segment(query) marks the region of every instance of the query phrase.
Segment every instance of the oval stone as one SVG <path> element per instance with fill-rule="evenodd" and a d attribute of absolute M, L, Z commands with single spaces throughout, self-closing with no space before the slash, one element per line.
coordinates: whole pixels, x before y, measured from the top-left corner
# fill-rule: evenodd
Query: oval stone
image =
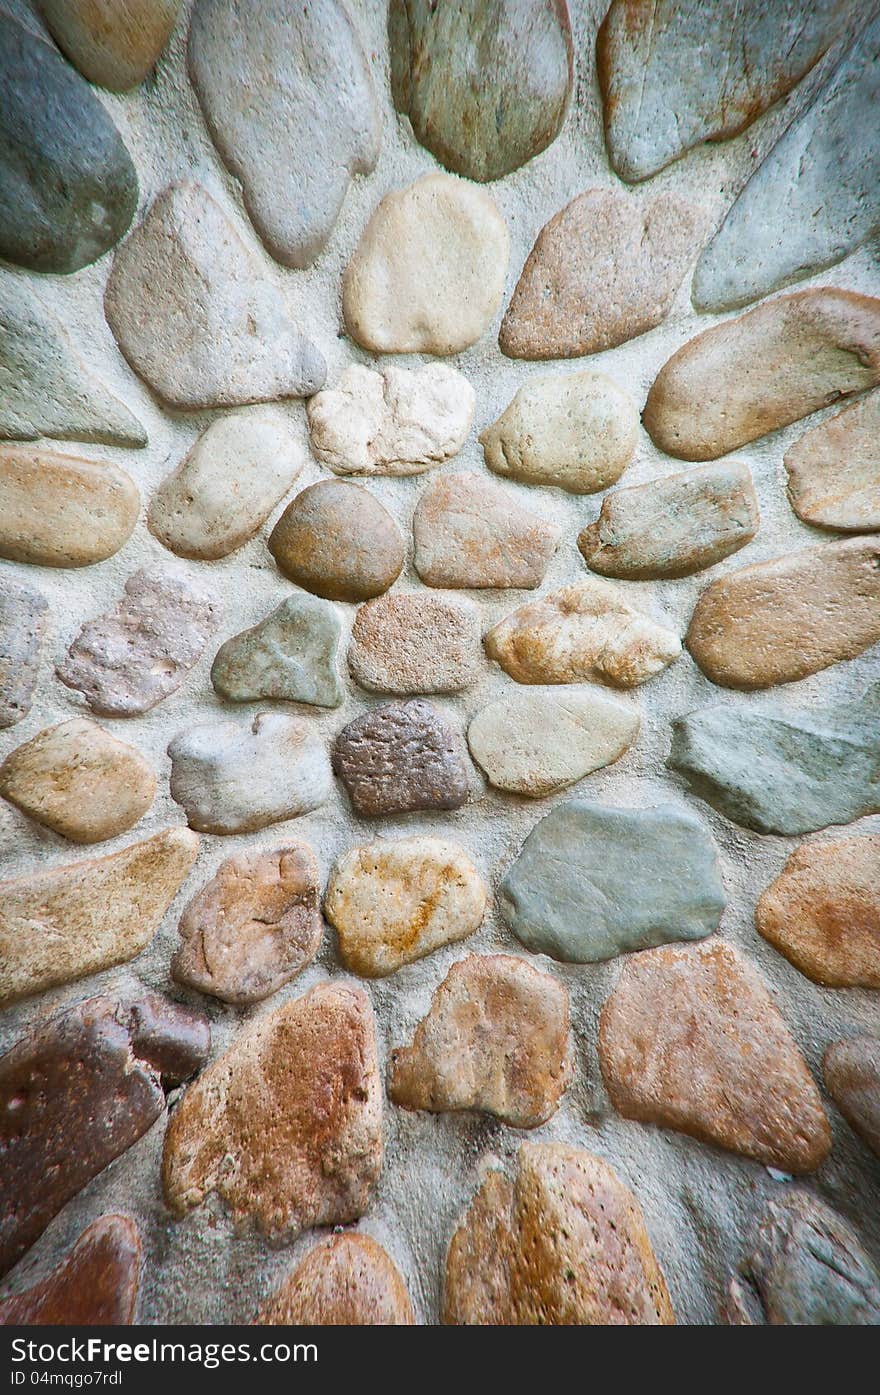
<path fill-rule="evenodd" d="M 494 588 L 533 588 L 539 586 L 559 542 L 561 528 L 520 505 L 505 488 L 470 471 L 443 474 L 430 483 L 420 497 L 413 517 L 414 565 L 420 577 L 429 586 L 477 589 Z"/>
<path fill-rule="evenodd" d="M 415 1321 L 409 1296 L 399 1271 L 385 1250 L 369 1235 L 344 1231 L 319 1242 L 285 1279 L 260 1311 L 255 1321 L 259 1325 L 302 1326 L 413 1325 Z"/>
<path fill-rule="evenodd" d="M 0 446 L 0 555 L 14 561 L 53 567 L 80 567 L 102 561 L 116 553 L 130 537 L 139 516 L 140 494 L 130 475 L 111 462 L 94 460 L 33 447 Z"/>
<path fill-rule="evenodd" d="M 38 0 L 38 6 L 59 46 L 84 76 L 92 82 L 116 92 L 126 91 L 143 81 L 151 72 L 169 39 L 181 7 L 180 0 L 86 0 Z"/>
<path fill-rule="evenodd" d="M 406 555 L 403 535 L 391 514 L 368 490 L 350 481 L 323 479 L 301 491 L 285 509 L 269 536 L 268 546 L 280 570 L 293 581 L 314 594 L 335 601 L 357 602 L 376 597 L 387 591 L 401 573 Z"/>
<path fill-rule="evenodd" d="M 856 532 L 880 530 L 880 392 L 873 392 L 861 398 L 805 433 L 785 452 L 784 463 L 788 476 L 788 497 L 794 511 L 804 522 L 815 526 Z"/>

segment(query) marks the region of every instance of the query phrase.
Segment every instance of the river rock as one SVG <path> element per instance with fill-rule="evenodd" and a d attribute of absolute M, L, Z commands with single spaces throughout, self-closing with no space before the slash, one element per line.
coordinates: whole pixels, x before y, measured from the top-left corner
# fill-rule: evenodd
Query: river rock
<path fill-rule="evenodd" d="M 234 721 L 202 723 L 179 733 L 167 748 L 172 764 L 170 783 L 171 797 L 184 808 L 191 828 L 220 835 L 250 832 L 313 810 L 326 801 L 332 792 L 332 771 L 322 742 L 309 723 L 297 717 L 267 712 L 257 714 L 249 724 Z"/>
<path fill-rule="evenodd" d="M 662 671 L 682 653 L 678 635 L 631 606 L 620 588 L 597 578 L 591 578 L 546 595 L 519 608 L 489 630 L 484 639 L 485 652 L 519 683 L 570 683 L 593 679 L 624 687 L 639 685 Z"/>
<path fill-rule="evenodd" d="M 126 581 L 122 598 L 112 610 L 84 624 L 55 672 L 63 684 L 81 692 L 94 712 L 111 716 L 136 716 L 150 710 L 177 689 L 201 655 L 221 616 L 217 595 L 180 573 L 162 567 L 139 570 Z"/>
<path fill-rule="evenodd" d="M 388 365 L 378 372 L 359 364 L 350 365 L 343 373 L 336 387 L 316 394 L 307 405 L 312 451 L 319 461 L 338 474 L 406 476 L 421 473 L 456 454 L 465 441 L 474 416 L 475 394 L 465 377 L 447 364 L 431 363 L 411 370 Z"/>
<path fill-rule="evenodd" d="M 653 1252 L 639 1203 L 604 1161 L 589 1152 L 560 1143 L 524 1143 L 517 1156 L 513 1181 L 494 1169 L 488 1172 L 450 1243 L 446 1261 L 443 1307 L 443 1323 L 465 1325 L 674 1325 L 675 1319 L 664 1278 Z"/>
<path fill-rule="evenodd" d="M 51 1220 L 88 1182 L 141 1137 L 165 1109 L 165 1089 L 184 1081 L 202 1066 L 210 1050 L 210 1027 L 202 1014 L 147 992 L 136 999 L 121 1001 L 101 996 L 79 1003 L 35 1029 L 0 1058 L 0 1144 L 5 1158 L 0 1186 L 0 1273 L 5 1273 L 43 1232 Z M 112 906 L 113 890 L 108 888 L 106 905 Z"/>
<path fill-rule="evenodd" d="M 309 395 L 322 387 L 327 370 L 322 354 L 289 319 L 282 296 L 267 279 L 225 213 L 200 185 L 188 180 L 170 185 L 157 196 L 145 218 L 116 255 L 103 300 L 107 320 L 128 362 L 167 405 L 185 410 L 225 407 Z"/>
<path fill-rule="evenodd" d="M 566 962 L 589 963 L 672 941 L 702 939 L 717 929 L 725 904 L 715 845 L 700 820 L 686 808 L 668 804 L 636 809 L 604 807 L 581 798 L 557 806 L 534 828 L 499 886 L 499 910 L 516 936 L 528 948 Z"/>
<path fill-rule="evenodd" d="M 509 692 L 480 709 L 471 720 L 466 736 L 472 756 L 495 788 L 530 797 L 544 797 L 617 760 L 637 738 L 641 719 L 638 709 L 592 686 L 577 690 L 532 689 Z"/>
<path fill-rule="evenodd" d="M 739 317 L 722 322 L 685 343 L 662 367 L 648 394 L 642 420 L 656 446 L 669 454 L 687 460 L 712 460 L 852 394 L 880 383 L 880 300 L 831 287 L 819 287 L 776 298 Z"/>
<path fill-rule="evenodd" d="M 634 456 L 638 437 L 638 412 L 632 398 L 603 374 L 590 371 L 536 376 L 520 387 L 505 411 L 479 435 L 487 467 L 496 473 L 528 484 L 556 486 L 577 494 L 603 490 L 618 480 Z"/>
<path fill-rule="evenodd" d="M 100 1217 L 87 1226 L 67 1256 L 41 1281 L 0 1300 L 0 1325 L 83 1326 L 124 1326 L 133 1323 L 137 1300 L 141 1267 L 141 1242 L 137 1226 L 128 1216 L 108 1215 Z"/>
<path fill-rule="evenodd" d="M 59 46 L 81 73 L 92 82 L 116 92 L 125 91 L 139 84 L 149 75 L 168 42 L 180 9 L 180 0 L 100 0 L 99 5 L 92 0 L 38 0 L 38 7 Z"/>
<path fill-rule="evenodd" d="M 880 989 L 880 836 L 868 834 L 802 845 L 791 854 L 781 874 L 763 893 L 756 906 L 755 921 L 759 933 L 813 981 L 833 988 L 856 987 Z"/>
<path fill-rule="evenodd" d="M 880 531 L 880 396 L 880 392 L 873 392 L 857 400 L 820 424 L 809 429 L 785 454 L 784 463 L 788 476 L 788 497 L 794 511 L 807 524 L 846 531 Z"/>
<path fill-rule="evenodd" d="M 873 116 L 880 98 L 880 18 L 876 13 L 803 115 L 789 127 L 741 191 L 720 228 L 699 259 L 694 275 L 693 298 L 698 310 L 717 311 L 738 307 L 837 262 L 880 229 L 880 136 Z M 831 5 L 835 24 L 859 6 L 851 4 Z M 798 5 L 809 14 L 816 6 Z"/>
<path fill-rule="evenodd" d="M 593 188 L 575 198 L 544 225 L 527 260 L 501 324 L 499 346 L 507 357 L 535 360 L 576 357 L 610 349 L 652 329 L 666 318 L 696 249 L 701 224 L 697 211 L 675 194 L 663 193 L 647 203 L 607 188 Z"/>
<path fill-rule="evenodd" d="M 343 1232 L 317 1243 L 285 1279 L 263 1307 L 255 1320 L 258 1325 L 306 1326 L 413 1325 L 415 1320 L 406 1287 L 396 1266 L 383 1248 L 368 1235 L 355 1232 Z"/>
<path fill-rule="evenodd" d="M 349 970 L 367 978 L 383 977 L 445 945 L 465 939 L 479 927 L 486 909 L 489 890 L 468 857 L 457 845 L 434 837 L 415 837 L 382 841 L 353 848 L 339 858 L 328 881 L 324 906 L 325 916 L 337 932 L 340 958 Z"/>
<path fill-rule="evenodd" d="M 770 8 L 756 0 L 721 0 L 714 8 L 709 27 L 701 0 L 655 0 L 650 6 L 628 0 L 613 0 L 598 33 L 596 59 L 604 110 L 606 142 L 612 167 L 624 180 L 639 181 L 652 175 L 702 141 L 717 141 L 735 136 L 792 89 L 843 33 L 860 8 L 856 0 L 787 0 Z"/>
<path fill-rule="evenodd" d="M 421 353 L 447 355 L 460 352 L 481 338 L 499 309 L 504 290 L 509 252 L 509 236 L 506 224 L 489 194 L 447 174 L 427 174 L 407 187 L 387 194 L 377 206 L 345 271 L 342 292 L 342 307 L 346 330 L 361 347 L 377 353 Z"/>
<path fill-rule="evenodd" d="M 843 1115 L 872 1151 L 880 1158 L 880 1036 L 857 1036 L 835 1042 L 826 1049 L 823 1059 L 823 1070 L 826 1087 Z"/>
<path fill-rule="evenodd" d="M 251 1021 L 187 1092 L 174 1113 L 165 1140 L 163 1179 L 167 1204 L 180 1217 L 215 1192 L 227 1205 L 235 1224 L 251 1223 L 271 1241 L 290 1243 L 301 1230 L 317 1225 L 344 1225 L 359 1218 L 366 1210 L 383 1161 L 382 1083 L 378 1068 L 374 1017 L 367 994 L 354 985 L 322 982 L 300 997 Z"/>
<path fill-rule="evenodd" d="M 313 960 L 322 939 L 319 870 L 311 847 L 301 842 L 268 851 L 246 850 L 224 860 L 209 883 L 187 904 L 179 923 L 181 943 L 171 963 L 171 975 L 178 983 L 240 1006 L 265 999 L 299 974 Z"/>
<path fill-rule="evenodd" d="M 170 828 L 104 857 L 43 869 L 0 883 L 0 1002 L 5 1003 L 132 960 L 152 939 L 176 893 L 193 867 L 199 847 L 199 837 L 185 828 Z"/>
<path fill-rule="evenodd" d="M 261 4 L 258 16 L 234 0 L 197 0 L 190 23 L 188 55 L 190 74 L 211 135 L 226 166 L 241 185 L 245 207 L 271 255 L 288 267 L 307 268 L 325 247 L 338 217 L 352 176 L 371 172 L 377 161 L 381 140 L 381 118 L 367 57 L 346 6 L 334 0 L 270 0 Z"/>
<path fill-rule="evenodd" d="M 604 498 L 599 519 L 585 528 L 578 537 L 578 546 L 589 568 L 603 575 L 634 580 L 681 577 L 711 566 L 745 546 L 754 537 L 759 525 L 759 509 L 748 464 L 738 460 L 726 460 L 615 491 Z"/>
<path fill-rule="evenodd" d="M 569 1006 L 567 989 L 557 980 L 512 955 L 471 955 L 453 965 L 433 996 L 428 1014 L 416 1026 L 412 1044 L 391 1051 L 388 1089 L 389 1099 L 405 1109 L 438 1112 L 467 1109 L 485 1112 L 516 1128 L 533 1128 L 547 1121 L 555 1112 L 572 1075 L 573 1065 L 569 1049 Z"/>
<path fill-rule="evenodd" d="M 694 792 L 734 821 L 762 833 L 803 834 L 834 824 L 846 824 L 864 815 L 880 811 L 880 687 L 875 687 L 853 702 L 798 709 L 775 707 L 749 708 L 718 706 L 701 709 L 675 721 L 669 765 L 686 776 Z"/>
<path fill-rule="evenodd" d="M 359 685 L 369 690 L 402 694 L 444 693 L 460 691 L 475 681 L 480 667 L 480 614 L 473 602 L 454 596 L 413 592 L 380 597 L 361 606 L 354 621 L 349 652 L 349 669 Z"/>
<path fill-rule="evenodd" d="M 573 50 L 566 0 L 469 0 L 453 6 L 437 6 L 429 0 L 391 0 L 388 21 L 392 93 L 396 109 L 408 117 L 416 137 L 449 171 L 483 182 L 498 179 L 521 166 L 552 143 L 562 127 L 573 82 Z"/>
<path fill-rule="evenodd" d="M 153 802 L 156 791 L 156 775 L 139 751 L 117 739 L 88 719 L 74 718 L 44 730 L 13 751 L 0 766 L 0 795 L 39 823 L 78 843 L 92 843 L 115 837 L 135 825 Z"/>
<path fill-rule="evenodd" d="M 138 182 L 134 166 L 114 122 L 82 78 L 55 49 L 3 11 L 0 20 L 0 256 L 34 271 L 67 274 L 95 261 L 120 239 L 131 222 L 138 202 Z"/>
<path fill-rule="evenodd" d="M 708 944 L 660 947 L 629 960 L 601 1012 L 599 1030 L 599 1058 L 603 1078 L 614 1108 L 625 1117 L 676 1130 L 786 1172 L 807 1173 L 819 1167 L 831 1149 L 831 1133 L 815 1083 L 770 994 L 754 968 L 730 945 L 715 939 Z"/>
<path fill-rule="evenodd" d="M 162 482 L 151 500 L 148 517 L 149 528 L 162 544 L 181 557 L 214 561 L 234 552 L 255 535 L 301 471 L 305 454 L 292 437 L 286 417 L 274 406 L 258 406 L 225 415 L 210 423 L 175 471 Z"/>
<path fill-rule="evenodd" d="M 253 701 L 267 698 L 306 703 L 333 708 L 342 704 L 343 692 L 336 661 L 342 629 L 339 613 L 331 603 L 306 595 L 295 595 L 287 598 L 257 625 L 227 640 L 218 651 L 211 669 L 212 682 L 218 694 L 232 701 Z"/>
<path fill-rule="evenodd" d="M 45 310 L 24 279 L 0 274 L 0 437 L 25 440 L 47 437 L 143 448 L 147 443 L 147 435 L 141 423 L 84 362 L 60 323 Z"/>
<path fill-rule="evenodd" d="M 115 464 L 36 448 L 0 445 L 0 556 L 19 562 L 56 567 L 80 567 L 104 560 L 119 551 L 134 530 L 140 507 L 140 494 L 132 478 Z"/>
<path fill-rule="evenodd" d="M 6 579 L 0 591 L 0 729 L 8 728 L 23 719 L 30 710 L 39 675 L 49 602 L 34 588 Z"/>
<path fill-rule="evenodd" d="M 734 571 L 711 583 L 699 598 L 687 634 L 688 649 L 705 674 L 715 683 L 748 690 L 795 681 L 843 660 L 854 658 L 880 639 L 880 534 L 827 543 Z"/>
<path fill-rule="evenodd" d="M 359 602 L 385 593 L 401 573 L 406 555 L 403 535 L 391 514 L 368 490 L 352 482 L 340 480 L 321 480 L 301 491 L 286 508 L 269 536 L 268 546 L 280 570 L 303 589 L 334 601 Z"/>
<path fill-rule="evenodd" d="M 562 529 L 519 505 L 505 488 L 470 471 L 441 475 L 430 483 L 420 497 L 413 519 L 414 565 L 421 579 L 429 586 L 474 588 L 534 588 L 540 585 L 560 538 Z"/>
<path fill-rule="evenodd" d="M 425 809 L 458 809 L 467 801 L 470 784 L 470 769 L 465 746 L 459 732 L 451 727 L 438 709 L 420 698 L 404 702 L 392 702 L 370 709 L 344 727 L 337 737 L 333 751 L 333 768 L 345 786 L 355 813 L 361 816 L 383 816 Z"/>

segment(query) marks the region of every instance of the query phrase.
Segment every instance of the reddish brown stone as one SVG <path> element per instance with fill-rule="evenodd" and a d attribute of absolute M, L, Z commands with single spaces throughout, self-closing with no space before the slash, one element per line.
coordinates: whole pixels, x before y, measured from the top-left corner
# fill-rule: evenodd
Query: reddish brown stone
<path fill-rule="evenodd" d="M 134 1319 L 141 1267 L 141 1243 L 137 1227 L 130 1218 L 120 1215 L 108 1215 L 99 1218 L 85 1229 L 66 1258 L 41 1281 L 0 1301 L 0 1325 L 45 1325 L 78 1326 L 129 1325 Z"/>
<path fill-rule="evenodd" d="M 872 1151 L 880 1158 L 880 1036 L 858 1036 L 834 1042 L 826 1049 L 823 1060 L 823 1068 L 826 1087 L 843 1115 Z"/>
<path fill-rule="evenodd" d="M 260 1325 L 413 1325 L 414 1319 L 410 1299 L 399 1271 L 384 1249 L 369 1236 L 357 1233 L 342 1233 L 317 1244 L 291 1273 L 265 1305 L 256 1320 Z"/>

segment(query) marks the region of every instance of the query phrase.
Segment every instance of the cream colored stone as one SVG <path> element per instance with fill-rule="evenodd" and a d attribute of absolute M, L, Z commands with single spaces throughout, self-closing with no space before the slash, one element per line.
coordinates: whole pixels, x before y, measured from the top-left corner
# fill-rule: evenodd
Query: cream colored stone
<path fill-rule="evenodd" d="M 29 446 L 0 446 L 0 556 L 14 561 L 53 567 L 81 567 L 105 560 L 117 552 L 130 537 L 139 516 L 140 494 L 129 474 L 112 463 Z"/>

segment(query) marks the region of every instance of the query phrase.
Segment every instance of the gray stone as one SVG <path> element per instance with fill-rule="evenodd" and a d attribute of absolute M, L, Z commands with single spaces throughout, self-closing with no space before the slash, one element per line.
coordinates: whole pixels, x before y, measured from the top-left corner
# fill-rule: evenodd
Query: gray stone
<path fill-rule="evenodd" d="M 181 0 L 97 0 L 37 0 L 38 6 L 59 46 L 87 79 L 113 91 L 125 91 L 137 85 L 148 76 L 167 43 L 181 7 Z"/>
<path fill-rule="evenodd" d="M 732 820 L 758 832 L 791 835 L 815 831 L 832 824 L 846 824 L 866 814 L 880 812 L 880 685 L 871 688 L 857 701 L 813 708 L 717 706 L 698 710 L 674 722 L 670 766 L 685 775 L 694 792 Z"/>
<path fill-rule="evenodd" d="M 267 279 L 227 215 L 199 184 L 187 180 L 168 186 L 156 199 L 143 221 L 117 253 L 106 288 L 104 303 L 107 320 L 128 362 L 168 405 L 183 409 L 235 406 L 281 398 L 308 396 L 322 386 L 327 370 L 322 354 L 289 319 L 281 294 Z"/>
<path fill-rule="evenodd" d="M 140 511 L 140 493 L 130 475 L 113 463 L 35 447 L 0 445 L 0 555 L 13 561 L 52 567 L 80 567 L 103 561 L 116 553 L 131 537 Z"/>
<path fill-rule="evenodd" d="M 137 172 L 115 125 L 88 85 L 51 46 L 20 25 L 5 12 L 0 12 L 0 256 L 34 271 L 69 274 L 96 260 L 119 240 L 130 223 L 138 204 Z"/>
<path fill-rule="evenodd" d="M 234 701 L 251 701 L 270 698 L 334 708 L 342 703 L 343 693 L 336 662 L 342 627 L 339 613 L 331 603 L 307 595 L 295 595 L 286 599 L 258 624 L 225 642 L 216 655 L 211 672 L 212 683 L 220 695 Z"/>
<path fill-rule="evenodd" d="M 637 809 L 612 808 L 578 798 L 558 806 L 535 827 L 500 885 L 499 904 L 504 920 L 527 948 L 567 962 L 589 963 L 671 942 L 702 939 L 717 928 L 725 903 L 714 843 L 699 819 L 686 808 L 667 805 Z"/>
<path fill-rule="evenodd" d="M 351 675 L 365 689 L 401 695 L 458 692 L 476 680 L 480 665 L 480 613 L 472 601 L 452 595 L 418 591 L 381 596 L 359 608 L 353 625 L 348 658 Z"/>
<path fill-rule="evenodd" d="M 843 1115 L 876 1156 L 880 1157 L 880 1037 L 863 1035 L 843 1039 L 833 1043 L 826 1048 L 823 1059 L 823 1070 L 826 1087 Z"/>
<path fill-rule="evenodd" d="M 503 177 L 545 149 L 556 138 L 564 120 L 573 77 L 573 54 L 567 5 L 564 0 L 464 0 L 439 6 L 432 0 L 391 0 L 388 19 L 392 93 L 397 110 L 408 116 L 417 139 L 450 171 L 482 182 Z"/>
<path fill-rule="evenodd" d="M 794 511 L 805 522 L 819 527 L 853 531 L 880 531 L 880 390 L 860 398 L 805 433 L 785 452 L 784 463 L 788 476 L 788 497 Z"/>
<path fill-rule="evenodd" d="M 392 702 L 370 710 L 347 725 L 338 735 L 333 752 L 333 767 L 345 786 L 356 814 L 363 816 L 382 816 L 424 809 L 457 809 L 466 802 L 469 790 L 469 764 L 463 740 L 434 705 L 418 698 L 405 702 Z"/>
<path fill-rule="evenodd" d="M 346 480 L 321 480 L 301 491 L 287 506 L 270 534 L 267 544 L 280 570 L 304 589 L 331 600 L 355 602 L 371 599 L 387 591 L 401 573 L 405 558 L 404 538 L 397 523 L 381 502 L 365 488 Z"/>
<path fill-rule="evenodd" d="M 470 471 L 439 475 L 422 493 L 413 516 L 414 568 L 428 586 L 462 588 L 534 588 L 540 585 L 560 538 L 561 528 L 520 505 L 508 489 Z"/>
<path fill-rule="evenodd" d="M 39 672 L 49 603 L 37 589 L 5 579 L 0 590 L 0 729 L 10 727 L 24 718 L 30 710 Z"/>

